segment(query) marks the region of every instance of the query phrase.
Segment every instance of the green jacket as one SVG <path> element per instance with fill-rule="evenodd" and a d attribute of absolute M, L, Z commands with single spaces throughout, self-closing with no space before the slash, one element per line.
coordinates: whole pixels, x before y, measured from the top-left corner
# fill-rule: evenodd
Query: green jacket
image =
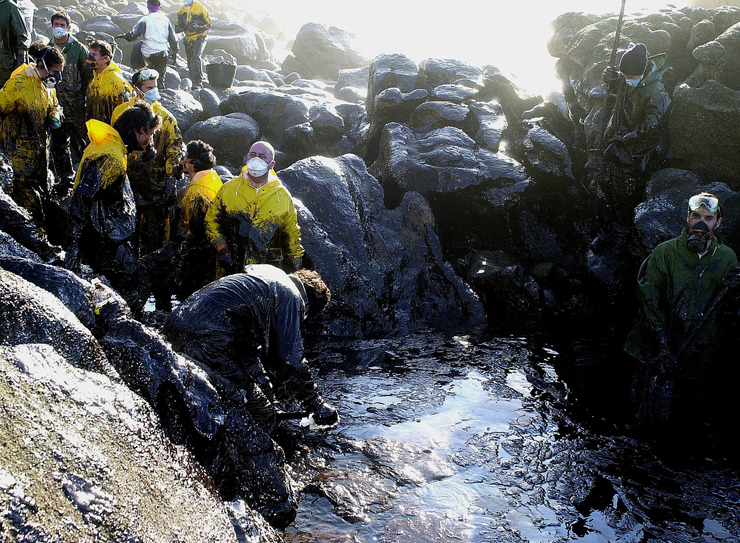
<path fill-rule="evenodd" d="M 0 0 L 0 87 L 8 80 L 15 67 L 15 60 L 16 52 L 27 48 L 30 42 L 29 37 L 30 32 L 27 28 L 21 12 L 17 4 L 11 0 Z"/>
<path fill-rule="evenodd" d="M 638 287 L 641 304 L 640 312 L 625 345 L 625 351 L 644 363 L 650 363 L 659 351 L 655 332 L 664 328 L 668 331 L 675 353 L 679 350 L 683 341 L 695 326 L 702 315 L 710 306 L 721 289 L 721 281 L 730 269 L 738 263 L 735 252 L 724 244 L 717 233 L 708 251 L 701 258 L 687 248 L 688 230 L 686 227 L 680 236 L 659 244 L 642 264 L 638 274 Z M 702 351 L 716 344 L 717 326 L 715 318 L 709 318 L 695 336 L 693 352 Z M 692 348 L 685 354 L 690 355 Z"/>
<path fill-rule="evenodd" d="M 60 48 L 65 58 L 65 65 L 62 74 L 62 79 L 56 87 L 57 97 L 64 111 L 65 119 L 70 120 L 77 118 L 85 120 L 85 98 L 88 86 L 93 77 L 93 72 L 86 60 L 88 56 L 88 48 L 73 36 L 69 36 L 68 41 Z M 53 36 L 49 43 L 55 44 Z"/>

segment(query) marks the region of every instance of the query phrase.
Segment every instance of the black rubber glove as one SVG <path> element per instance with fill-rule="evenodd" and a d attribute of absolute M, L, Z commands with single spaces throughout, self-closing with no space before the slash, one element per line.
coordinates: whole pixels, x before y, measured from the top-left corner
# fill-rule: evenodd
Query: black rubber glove
<path fill-rule="evenodd" d="M 228 273 L 233 273 L 235 266 L 230 249 L 225 245 L 218 249 L 217 256 L 217 261 L 220 266 Z"/>
<path fill-rule="evenodd" d="M 611 66 L 607 66 L 604 70 L 602 76 L 602 80 L 610 85 L 618 81 L 621 77 L 619 70 L 615 67 Z"/>
<path fill-rule="evenodd" d="M 659 351 L 655 361 L 655 363 L 660 372 L 668 376 L 672 376 L 677 374 L 679 370 L 679 363 L 671 345 L 670 338 L 666 330 L 662 329 L 657 332 L 657 334 L 659 345 Z"/>
<path fill-rule="evenodd" d="M 635 141 L 639 138 L 637 131 L 632 131 L 625 134 L 615 136 L 612 140 L 613 143 L 629 144 Z"/>
<path fill-rule="evenodd" d="M 730 269 L 722 280 L 721 283 L 723 288 L 726 288 L 732 290 L 736 290 L 740 289 L 740 266 L 736 265 L 731 268 Z"/>

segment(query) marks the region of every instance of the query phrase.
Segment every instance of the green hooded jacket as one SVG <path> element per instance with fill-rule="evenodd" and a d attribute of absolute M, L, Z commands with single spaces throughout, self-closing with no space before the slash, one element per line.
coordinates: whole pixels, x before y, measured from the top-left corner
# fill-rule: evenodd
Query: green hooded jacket
<path fill-rule="evenodd" d="M 717 233 L 707 252 L 701 257 L 687 248 L 688 228 L 685 228 L 680 236 L 659 244 L 642 264 L 638 274 L 638 287 L 641 304 L 640 312 L 625 345 L 625 351 L 644 363 L 650 363 L 658 353 L 656 332 L 664 328 L 668 331 L 674 352 L 678 351 L 682 343 L 714 300 L 721 289 L 721 281 L 731 267 L 737 265 L 738 261 L 734 251 L 722 243 L 721 237 Z M 710 317 L 702 326 L 694 339 L 694 349 L 690 349 L 686 354 L 714 346 L 717 338 L 717 324 L 715 319 Z"/>
<path fill-rule="evenodd" d="M 87 61 L 88 51 L 84 44 L 70 35 L 68 41 L 60 47 L 65 59 L 65 64 L 62 74 L 62 79 L 56 87 L 57 96 L 67 120 L 79 119 L 84 123 L 86 114 L 85 103 L 87 88 L 94 75 Z M 49 43 L 56 45 L 53 36 Z"/>
<path fill-rule="evenodd" d="M 17 4 L 11 0 L 0 0 L 0 88 L 8 80 L 16 65 L 16 52 L 27 49 L 30 43 L 29 36 L 29 31 L 27 28 L 21 12 Z"/>

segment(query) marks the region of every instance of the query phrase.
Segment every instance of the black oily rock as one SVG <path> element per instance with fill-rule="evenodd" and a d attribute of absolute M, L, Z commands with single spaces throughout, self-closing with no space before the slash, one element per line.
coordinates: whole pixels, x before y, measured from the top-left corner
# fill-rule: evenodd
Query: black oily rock
<path fill-rule="evenodd" d="M 232 113 L 227 115 L 212 117 L 204 121 L 197 122 L 191 126 L 184 135 L 184 141 L 202 140 L 213 147 L 218 162 L 229 165 L 235 168 L 243 166 L 243 159 L 248 152 L 250 147 L 260 136 L 260 128 L 256 121 L 248 115 L 243 113 Z"/>
<path fill-rule="evenodd" d="M 368 60 L 356 48 L 356 36 L 338 28 L 315 23 L 307 23 L 301 27 L 293 43 L 292 52 L 301 68 L 301 72 L 311 77 L 323 77 L 336 80 L 339 71 L 343 69 L 357 68 L 367 64 Z"/>
<path fill-rule="evenodd" d="M 314 157 L 300 161 L 280 172 L 281 179 L 301 203 L 297 205 L 306 253 L 336 296 L 328 308 L 325 320 L 335 333 L 343 335 L 399 333 L 426 325 L 441 326 L 454 322 L 475 326 L 479 324 L 482 313 L 475 297 L 454 275 L 444 260 L 434 228 L 434 219 L 426 202 L 418 195 L 409 195 L 391 212 L 383 204 L 383 190 L 379 183 L 369 174 L 363 161 L 355 155 L 345 155 L 335 159 Z"/>
<path fill-rule="evenodd" d="M 73 366 L 101 373 L 117 380 L 117 374 L 108 361 L 103 351 L 89 330 L 56 297 L 19 276 L 4 270 L 0 270 L 0 337 L 3 345 L 11 346 L 29 343 L 49 344 Z"/>
<path fill-rule="evenodd" d="M 61 543 L 75 543 L 81 541 L 118 541 L 122 534 L 134 541 L 195 541 L 230 542 L 235 540 L 235 532 L 261 534 L 258 541 L 275 542 L 282 540 L 261 517 L 242 505 L 225 503 L 212 492 L 210 479 L 186 451 L 172 446 L 165 438 L 151 409 L 136 394 L 100 375 L 72 367 L 51 346 L 34 344 L 0 348 L 0 395 L 4 400 L 0 405 L 0 505 L 4 538 L 15 541 L 57 541 Z"/>

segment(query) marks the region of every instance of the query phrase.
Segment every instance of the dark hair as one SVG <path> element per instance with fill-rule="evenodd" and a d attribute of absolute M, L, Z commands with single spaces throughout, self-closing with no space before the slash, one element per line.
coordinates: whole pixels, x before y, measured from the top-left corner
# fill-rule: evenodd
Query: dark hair
<path fill-rule="evenodd" d="M 68 27 L 72 25 L 72 21 L 70 17 L 66 11 L 62 9 L 60 9 L 60 10 L 54 13 L 51 18 L 51 24 L 53 25 L 55 20 L 60 19 L 64 19 Z"/>
<path fill-rule="evenodd" d="M 212 169 L 216 164 L 216 159 L 211 146 L 201 140 L 193 140 L 187 144 L 187 158 L 193 162 L 193 165 L 196 172 Z"/>
<path fill-rule="evenodd" d="M 88 45 L 88 49 L 97 49 L 101 56 L 107 56 L 112 58 L 115 51 L 115 48 L 111 44 L 104 40 L 100 39 L 95 39 L 90 41 Z"/>
<path fill-rule="evenodd" d="M 161 117 L 155 114 L 151 106 L 145 101 L 141 100 L 137 100 L 134 105 L 123 112 L 114 123 L 113 127 L 121 136 L 125 140 L 126 135 L 139 131 L 143 128 L 158 128 L 161 124 Z"/>
<path fill-rule="evenodd" d="M 43 61 L 45 62 L 47 67 L 59 64 L 64 64 L 64 55 L 55 47 L 49 46 L 40 41 L 35 41 L 30 46 L 28 50 L 29 55 L 37 64 Z"/>
<path fill-rule="evenodd" d="M 323 311 L 331 300 L 331 293 L 328 287 L 323 281 L 318 273 L 314 270 L 300 269 L 291 274 L 295 276 L 301 281 L 304 286 L 307 295 L 308 313 L 307 318 L 314 317 Z"/>

